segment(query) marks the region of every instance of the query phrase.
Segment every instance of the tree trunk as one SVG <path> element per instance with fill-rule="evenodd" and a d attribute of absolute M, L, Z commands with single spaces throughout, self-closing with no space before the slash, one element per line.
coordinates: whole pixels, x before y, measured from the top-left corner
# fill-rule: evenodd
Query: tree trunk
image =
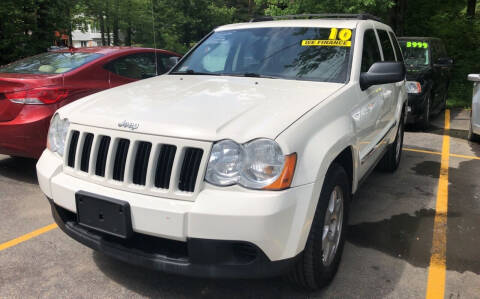
<path fill-rule="evenodd" d="M 131 12 L 132 8 L 132 0 L 128 0 L 127 5 L 127 24 L 125 41 L 125 45 L 127 46 L 131 46 L 132 44 L 132 16 Z"/>
<path fill-rule="evenodd" d="M 407 7 L 407 0 L 399 0 L 399 12 L 397 16 L 397 25 L 399 37 L 405 35 L 405 18 Z"/>
<path fill-rule="evenodd" d="M 101 13 L 99 17 L 99 19 L 101 35 L 102 46 L 104 46 L 106 45 L 105 34 L 105 27 L 103 13 Z"/>
<path fill-rule="evenodd" d="M 395 3 L 390 12 L 390 23 L 397 35 L 400 36 L 404 35 L 405 29 L 405 23 L 404 21 L 406 9 L 406 1 L 408 0 L 395 0 Z"/>
<path fill-rule="evenodd" d="M 66 12 L 69 18 L 69 26 L 68 30 L 69 42 L 69 46 L 73 47 L 72 30 L 73 32 L 72 25 L 72 19 L 70 6 L 67 5 Z"/>
<path fill-rule="evenodd" d="M 111 39 L 110 22 L 110 17 L 109 2 L 111 2 L 107 0 L 106 3 L 106 14 L 105 12 L 106 17 L 105 24 L 106 22 L 106 27 L 107 41 L 107 45 L 110 46 L 111 46 Z"/>
<path fill-rule="evenodd" d="M 467 5 L 467 14 L 466 12 L 467 18 L 474 18 L 476 13 L 476 8 L 477 0 L 468 0 Z"/>
<path fill-rule="evenodd" d="M 115 6 L 113 24 L 113 43 L 115 46 L 119 46 L 120 45 L 119 34 L 119 27 L 118 23 L 119 15 L 119 7 L 120 5 L 119 0 L 115 0 Z"/>

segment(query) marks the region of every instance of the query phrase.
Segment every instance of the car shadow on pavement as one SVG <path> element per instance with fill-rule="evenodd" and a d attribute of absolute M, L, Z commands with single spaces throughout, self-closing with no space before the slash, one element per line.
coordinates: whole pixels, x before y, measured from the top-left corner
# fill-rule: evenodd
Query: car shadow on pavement
<path fill-rule="evenodd" d="M 111 279 L 132 291 L 142 296 L 151 297 L 198 298 L 198 297 L 209 298 L 306 298 L 311 297 L 308 293 L 295 289 L 281 277 L 277 278 L 263 279 L 208 279 L 189 277 L 164 273 L 131 265 L 117 260 L 98 252 L 93 252 L 93 258 L 99 269 L 107 276 Z"/>
<path fill-rule="evenodd" d="M 37 160 L 32 159 L 15 157 L 16 158 L 8 157 L 4 159 L 0 159 L 0 176 L 2 176 L 14 180 L 30 184 L 36 184 L 38 183 L 36 171 L 36 164 Z"/>
<path fill-rule="evenodd" d="M 480 262 L 478 249 L 480 246 L 480 160 L 451 159 L 449 173 L 449 193 L 447 227 L 447 270 L 452 270 L 461 273 L 468 271 L 480 275 Z M 480 155 L 480 144 L 471 144 L 472 150 L 478 158 Z"/>

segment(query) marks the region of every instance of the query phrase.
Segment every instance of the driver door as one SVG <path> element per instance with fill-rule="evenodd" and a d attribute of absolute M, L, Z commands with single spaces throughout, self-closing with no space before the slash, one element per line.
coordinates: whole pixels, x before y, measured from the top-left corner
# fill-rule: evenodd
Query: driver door
<path fill-rule="evenodd" d="M 380 129 L 380 124 L 382 120 L 382 113 L 384 109 L 384 100 L 383 89 L 379 86 L 372 86 L 363 91 L 359 87 L 358 92 L 358 96 L 359 101 L 357 106 L 354 110 L 352 116 L 355 126 L 357 134 L 357 146 L 359 150 L 360 165 L 359 169 L 359 178 L 363 177 L 374 164 L 379 154 L 378 152 Z M 367 29 L 364 34 L 363 43 L 361 68 L 361 72 L 367 72 L 374 63 L 382 61 L 379 43 L 374 29 Z"/>

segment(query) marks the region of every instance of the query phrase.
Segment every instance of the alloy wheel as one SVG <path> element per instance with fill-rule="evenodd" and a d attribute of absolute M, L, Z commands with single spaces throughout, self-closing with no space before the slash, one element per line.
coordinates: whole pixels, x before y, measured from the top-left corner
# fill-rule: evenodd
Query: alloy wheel
<path fill-rule="evenodd" d="M 343 227 L 344 201 L 344 197 L 343 192 L 340 186 L 336 186 L 332 191 L 327 208 L 325 216 L 322 238 L 322 261 L 325 266 L 329 266 L 335 258 L 338 248 L 341 237 Z"/>

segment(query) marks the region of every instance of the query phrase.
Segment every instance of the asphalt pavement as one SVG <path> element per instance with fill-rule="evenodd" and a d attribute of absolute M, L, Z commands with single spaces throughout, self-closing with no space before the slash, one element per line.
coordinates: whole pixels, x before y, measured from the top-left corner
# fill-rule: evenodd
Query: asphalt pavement
<path fill-rule="evenodd" d="M 125 264 L 81 245 L 56 228 L 37 232 L 38 236 L 26 235 L 53 223 L 49 205 L 37 185 L 34 160 L 16 159 L 0 155 L 0 298 L 59 297 L 89 298 L 96 297 L 215 298 L 376 298 L 384 297 L 401 298 L 424 298 L 428 288 L 443 288 L 445 298 L 480 298 L 480 144 L 467 142 L 468 112 L 454 109 L 451 113 L 451 130 L 444 131 L 444 114 L 440 115 L 434 120 L 431 128 L 425 132 L 411 130 L 406 132 L 404 150 L 399 170 L 393 174 L 374 171 L 362 186 L 352 202 L 347 241 L 339 271 L 331 285 L 321 291 L 310 293 L 297 290 L 280 278 L 257 280 L 215 280 L 191 278 L 161 273 Z M 448 205 L 446 237 L 446 273 L 444 283 L 429 276 L 433 238 L 440 233 L 434 230 L 439 183 L 444 134 L 449 134 L 450 152 L 442 154 L 449 157 L 448 180 Z"/>

